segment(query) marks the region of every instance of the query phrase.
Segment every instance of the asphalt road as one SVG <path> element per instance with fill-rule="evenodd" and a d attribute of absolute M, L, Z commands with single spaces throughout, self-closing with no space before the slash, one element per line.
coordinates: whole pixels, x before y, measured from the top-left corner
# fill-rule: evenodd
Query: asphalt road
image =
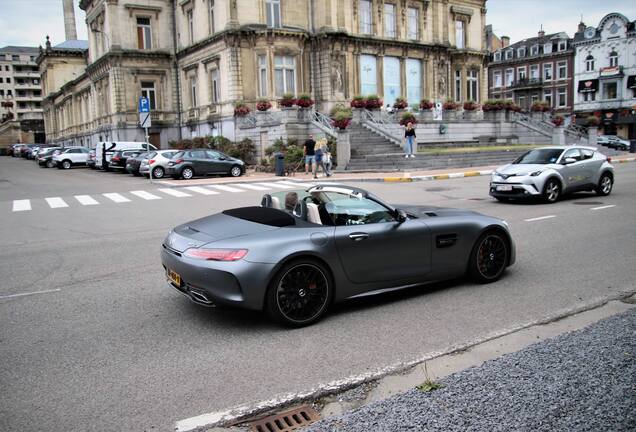
<path fill-rule="evenodd" d="M 615 191 L 608 198 L 584 193 L 554 204 L 501 204 L 487 197 L 488 177 L 394 184 L 358 183 L 392 202 L 468 208 L 507 219 L 517 244 L 517 262 L 498 283 L 479 286 L 462 280 L 354 301 L 336 307 L 320 324 L 292 331 L 275 326 L 258 313 L 201 308 L 166 287 L 159 259 L 160 242 L 173 225 L 231 207 L 259 203 L 263 191 L 219 192 L 210 196 L 183 189 L 189 196 L 173 197 L 137 177 L 78 169 L 67 171 L 37 168 L 33 162 L 1 157 L 0 170 L 0 431 L 116 431 L 171 430 L 175 421 L 287 393 L 303 391 L 321 384 L 374 370 L 505 329 L 624 292 L 636 290 L 633 278 L 636 260 L 636 163 L 618 165 Z M 87 194 L 99 204 L 83 206 L 75 196 Z M 28 200 L 30 210 L 14 211 L 14 200 Z M 60 197 L 67 207 L 52 208 L 45 198 Z M 147 201 L 129 192 L 142 190 L 160 198 Z M 129 201 L 117 203 L 103 193 L 118 193 Z"/>

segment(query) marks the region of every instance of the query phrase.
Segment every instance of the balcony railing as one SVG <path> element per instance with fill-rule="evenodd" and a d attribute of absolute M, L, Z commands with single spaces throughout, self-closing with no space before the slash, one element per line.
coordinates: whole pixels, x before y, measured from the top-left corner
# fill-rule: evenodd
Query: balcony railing
<path fill-rule="evenodd" d="M 543 84 L 543 80 L 540 78 L 527 78 L 523 79 L 520 79 L 516 81 L 515 81 L 508 87 L 514 89 L 530 88 L 541 87 Z"/>

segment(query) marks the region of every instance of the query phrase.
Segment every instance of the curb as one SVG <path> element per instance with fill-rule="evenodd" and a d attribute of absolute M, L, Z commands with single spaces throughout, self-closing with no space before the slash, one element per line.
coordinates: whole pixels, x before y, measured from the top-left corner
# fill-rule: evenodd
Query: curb
<path fill-rule="evenodd" d="M 427 175 L 407 177 L 387 177 L 375 179 L 375 181 L 383 182 L 412 182 L 419 181 L 442 180 L 457 178 L 484 176 L 490 175 L 494 170 L 484 170 L 482 171 L 471 171 L 452 173 L 433 175 Z M 373 179 L 367 179 L 366 181 L 374 181 Z"/>

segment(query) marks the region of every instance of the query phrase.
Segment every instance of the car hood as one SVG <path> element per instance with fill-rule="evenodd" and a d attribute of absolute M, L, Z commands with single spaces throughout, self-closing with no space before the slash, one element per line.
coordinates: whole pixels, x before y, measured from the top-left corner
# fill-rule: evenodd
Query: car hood
<path fill-rule="evenodd" d="M 174 250 L 181 252 L 189 248 L 196 248 L 212 242 L 251 235 L 279 229 L 279 227 L 262 224 L 241 219 L 231 216 L 219 213 L 189 222 L 175 227 L 168 235 L 164 241 L 164 244 Z"/>
<path fill-rule="evenodd" d="M 499 167 L 494 171 L 500 174 L 511 175 L 521 175 L 530 173 L 545 169 L 558 167 L 560 165 L 552 164 L 510 164 Z"/>

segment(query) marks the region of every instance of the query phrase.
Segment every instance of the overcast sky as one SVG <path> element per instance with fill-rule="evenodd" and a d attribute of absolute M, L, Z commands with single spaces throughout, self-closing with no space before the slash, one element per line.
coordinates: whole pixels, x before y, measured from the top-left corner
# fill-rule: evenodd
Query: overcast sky
<path fill-rule="evenodd" d="M 546 34 L 564 31 L 572 38 L 576 30 L 582 14 L 583 21 L 586 25 L 596 27 L 601 19 L 609 13 L 614 12 L 622 13 L 631 21 L 636 20 L 636 1 L 631 0 L 488 0 L 486 4 L 487 10 L 487 24 L 492 24 L 494 33 L 498 36 L 504 35 L 509 36 L 512 43 L 531 37 L 535 37 L 543 24 Z"/>
<path fill-rule="evenodd" d="M 535 36 L 542 25 L 546 33 L 565 31 L 572 37 L 583 14 L 583 21 L 588 25 L 596 26 L 602 17 L 611 12 L 620 12 L 631 20 L 636 20 L 636 1 L 631 0 L 488 0 L 486 4 L 487 10 L 487 23 L 493 25 L 495 34 L 509 36 L 512 43 L 526 38 Z M 45 36 L 50 34 L 52 45 L 65 41 L 62 0 L 0 0 L 0 47 L 7 45 L 36 46 L 45 44 Z M 78 8 L 79 0 L 74 0 L 78 35 L 78 39 L 87 39 L 84 13 Z"/>

